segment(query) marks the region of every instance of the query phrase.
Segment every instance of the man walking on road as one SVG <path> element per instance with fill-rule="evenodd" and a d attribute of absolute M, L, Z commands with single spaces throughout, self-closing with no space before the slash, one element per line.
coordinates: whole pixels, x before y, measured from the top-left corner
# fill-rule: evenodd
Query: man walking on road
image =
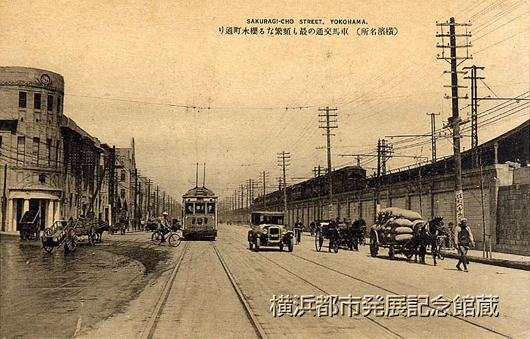
<path fill-rule="evenodd" d="M 456 228 L 454 238 L 455 244 L 460 256 L 458 264 L 456 266 L 459 271 L 461 271 L 460 264 L 463 264 L 465 272 L 468 272 L 467 265 L 469 262 L 466 256 L 470 246 L 474 246 L 474 241 L 472 233 L 467 223 L 467 219 L 463 218 L 460 223 Z"/>

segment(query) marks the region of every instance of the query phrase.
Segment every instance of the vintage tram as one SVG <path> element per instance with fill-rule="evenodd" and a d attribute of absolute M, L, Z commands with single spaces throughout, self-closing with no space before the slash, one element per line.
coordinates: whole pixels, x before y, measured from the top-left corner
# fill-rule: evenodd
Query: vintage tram
<path fill-rule="evenodd" d="M 215 240 L 217 236 L 218 223 L 217 206 L 217 197 L 213 192 L 213 191 L 204 187 L 196 187 L 189 190 L 183 197 L 183 223 L 182 230 L 184 238 L 193 238 L 197 237 L 208 238 Z"/>

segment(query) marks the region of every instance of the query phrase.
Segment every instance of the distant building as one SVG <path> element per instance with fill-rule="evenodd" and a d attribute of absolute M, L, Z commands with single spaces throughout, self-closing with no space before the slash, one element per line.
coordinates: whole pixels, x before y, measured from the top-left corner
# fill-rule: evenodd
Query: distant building
<path fill-rule="evenodd" d="M 136 177 L 136 167 L 134 138 L 131 142 L 131 147 L 127 148 L 116 148 L 116 161 L 115 165 L 116 177 L 116 204 L 117 212 L 122 218 L 124 217 L 128 218 L 129 226 L 136 226 L 136 220 L 135 216 L 138 209 L 137 192 L 137 187 L 138 183 Z"/>

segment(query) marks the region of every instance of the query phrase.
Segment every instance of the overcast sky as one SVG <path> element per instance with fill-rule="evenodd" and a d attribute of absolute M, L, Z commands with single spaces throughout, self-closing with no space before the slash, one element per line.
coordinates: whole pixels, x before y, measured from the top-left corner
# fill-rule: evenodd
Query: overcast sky
<path fill-rule="evenodd" d="M 0 0 L 0 65 L 42 68 L 62 74 L 65 79 L 65 113 L 92 135 L 109 144 L 127 148 L 135 137 L 139 170 L 177 198 L 194 185 L 195 175 L 194 163 L 208 163 L 206 185 L 222 196 L 229 195 L 249 178 L 258 179 L 261 171 L 269 171 L 269 185 L 276 185 L 280 171 L 276 159 L 276 152 L 291 152 L 290 178 L 310 177 L 314 166 L 326 164 L 325 151 L 316 149 L 326 144 L 318 125 L 318 107 L 337 107 L 338 126 L 332 139 L 334 168 L 354 162 L 354 158 L 340 158 L 337 154 L 374 152 L 378 139 L 388 135 L 429 133 L 431 121 L 426 112 L 438 112 L 438 128 L 451 112 L 450 100 L 444 99 L 450 79 L 442 72 L 449 69 L 449 63 L 437 59 L 436 21 L 446 21 L 453 15 L 458 22 L 471 21 L 473 60 L 468 60 L 460 66 L 477 65 L 487 67 L 479 74 L 486 79 L 479 83 L 479 96 L 515 97 L 529 92 L 529 4 L 527 0 L 451 1 L 238 1 L 231 4 L 225 1 L 48 1 Z M 329 27 L 342 29 L 345 25 L 330 25 L 329 19 L 364 19 L 368 25 L 349 25 L 349 34 L 344 36 L 233 36 L 221 34 L 220 27 L 267 27 L 276 25 L 246 25 L 246 19 L 279 18 L 294 19 L 295 24 L 280 27 Z M 479 142 L 486 141 L 529 119 L 528 105 L 513 103 L 503 111 L 494 109 L 482 118 L 485 125 L 479 131 Z M 356 32 L 359 27 L 397 27 L 396 36 L 359 36 Z M 396 154 L 430 156 L 430 144 L 396 151 Z M 395 158 L 388 161 L 389 169 L 413 163 L 415 159 Z M 450 155 L 451 146 L 447 139 L 440 139 L 438 156 Z M 324 25 L 299 25 L 298 20 L 323 19 Z M 490 109 L 503 101 L 482 101 L 480 111 Z M 469 100 L 460 100 L 461 114 L 467 118 Z M 363 165 L 375 168 L 374 158 L 363 158 Z M 471 138 L 464 138 L 463 147 L 469 148 Z M 469 85 L 469 80 L 462 79 L 460 85 Z"/>

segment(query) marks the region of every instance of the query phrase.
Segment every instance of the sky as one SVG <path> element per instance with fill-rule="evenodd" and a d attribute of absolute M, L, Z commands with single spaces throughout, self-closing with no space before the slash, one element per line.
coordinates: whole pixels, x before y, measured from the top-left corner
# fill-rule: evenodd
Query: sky
<path fill-rule="evenodd" d="M 474 65 L 486 67 L 478 74 L 486 78 L 478 86 L 479 97 L 511 98 L 528 95 L 530 85 L 529 48 L 530 17 L 528 0 L 444 1 L 279 1 L 273 0 L 228 2 L 219 0 L 201 1 L 52 1 L 0 0 L 0 65 L 35 67 L 57 72 L 65 77 L 64 113 L 89 133 L 108 144 L 127 148 L 135 138 L 138 170 L 174 197 L 179 197 L 195 184 L 195 163 L 206 163 L 206 185 L 221 196 L 229 196 L 249 179 L 259 180 L 264 170 L 268 173 L 267 193 L 276 188 L 281 171 L 277 164 L 277 152 L 291 152 L 291 161 L 288 170 L 288 184 L 311 176 L 314 166 L 326 166 L 325 138 L 319 128 L 318 109 L 327 106 L 337 109 L 337 127 L 331 140 L 333 168 L 354 164 L 356 159 L 339 154 L 374 153 L 378 139 L 393 135 L 430 133 L 430 112 L 438 113 L 437 128 L 441 128 L 451 114 L 450 90 L 443 86 L 450 85 L 449 63 L 436 57 L 440 53 L 437 22 L 446 22 L 452 15 L 458 23 L 470 22 L 472 60 L 464 61 L 458 68 Z M 482 100 L 479 109 L 479 143 L 484 142 L 520 124 L 530 117 L 527 101 Z M 227 27 L 339 28 L 348 27 L 348 35 L 313 36 L 225 35 Z M 414 139 L 408 144 L 401 138 L 386 139 L 395 146 L 395 154 L 430 157 L 429 138 Z M 357 28 L 391 27 L 398 30 L 394 36 L 358 35 Z M 294 25 L 247 24 L 247 19 L 276 19 L 294 19 Z M 387 168 L 394 169 L 415 163 L 418 159 L 394 157 L 388 161 Z M 438 141 L 438 157 L 451 154 L 450 138 L 441 136 Z M 330 19 L 365 19 L 366 25 L 332 25 Z M 376 163 L 375 157 L 363 157 L 360 163 L 371 172 Z M 461 99 L 461 116 L 465 119 L 469 116 L 469 99 Z M 464 128 L 463 150 L 470 147 L 468 123 Z M 299 19 L 322 19 L 323 24 L 300 24 Z M 459 85 L 470 86 L 461 74 Z M 464 97 L 470 88 L 462 88 L 459 93 Z M 423 141 L 418 147 L 406 147 Z"/>

